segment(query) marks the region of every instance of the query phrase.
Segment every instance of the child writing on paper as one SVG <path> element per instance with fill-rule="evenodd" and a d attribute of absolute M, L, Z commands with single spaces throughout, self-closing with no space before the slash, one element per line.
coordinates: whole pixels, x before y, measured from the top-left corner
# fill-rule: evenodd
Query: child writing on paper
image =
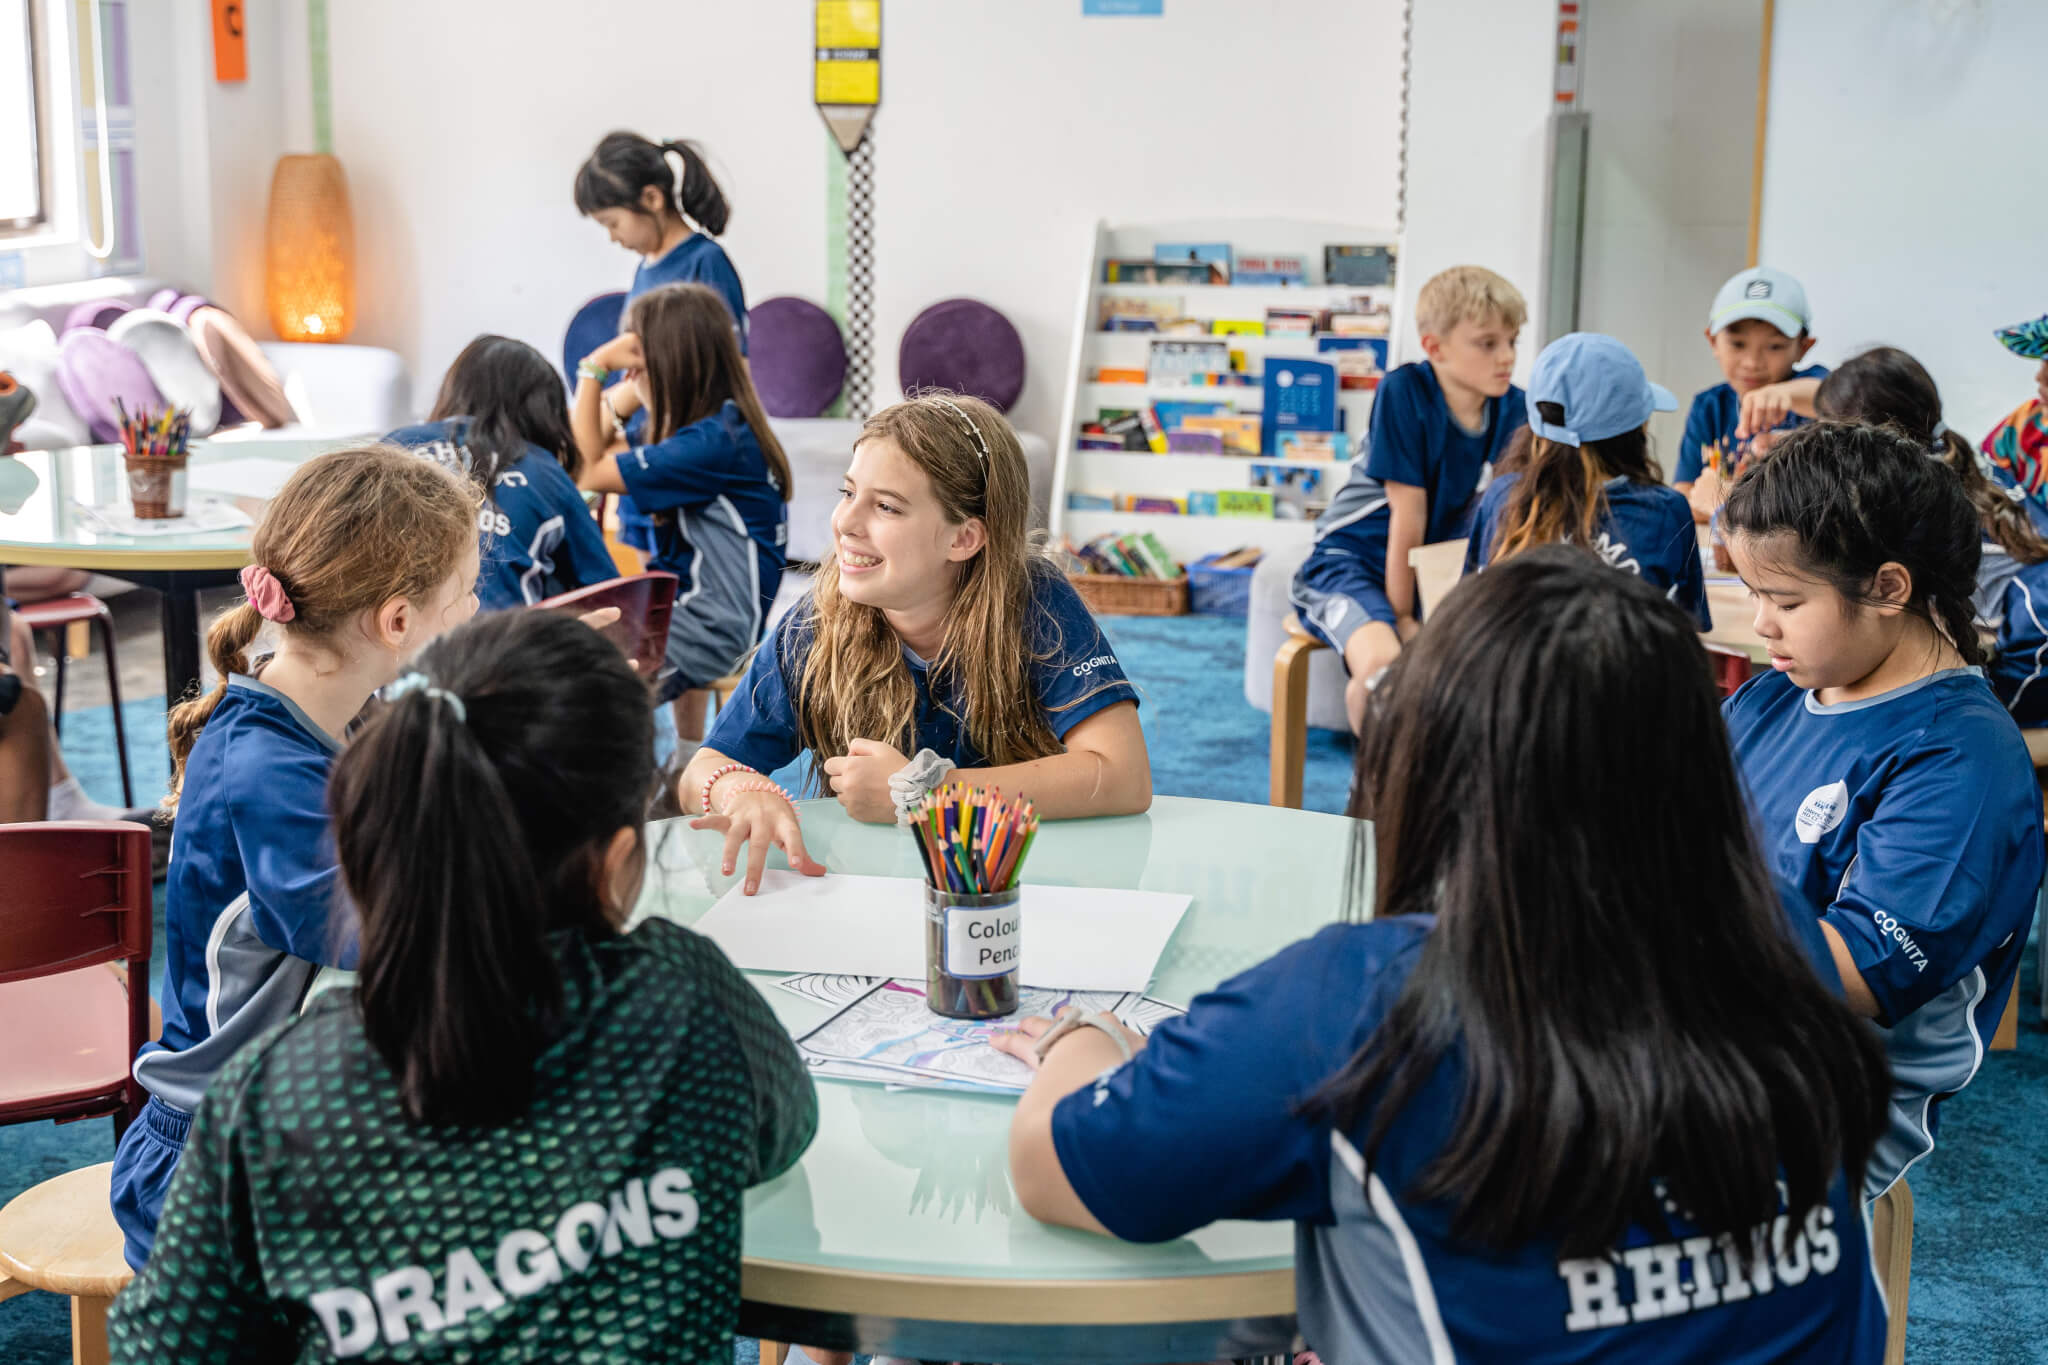
<path fill-rule="evenodd" d="M 1478 493 L 1524 417 L 1524 395 L 1511 383 L 1518 333 L 1526 318 L 1526 304 L 1512 284 L 1490 270 L 1462 265 L 1435 276 L 1424 285 L 1416 300 L 1416 320 L 1426 360 L 1398 367 L 1383 379 L 1372 403 L 1366 453 L 1317 524 L 1315 546 L 1293 581 L 1292 599 L 1302 625 L 1342 656 L 1349 678 L 1346 704 L 1354 733 L 1362 722 L 1369 687 L 1418 628 L 1418 603 L 1408 550 L 1468 535 Z"/>
<path fill-rule="evenodd" d="M 1812 912 L 1773 884 L 1747 820 L 1693 623 L 1650 585 L 1555 544 L 1514 555 L 1460 588 L 1378 687 L 1354 782 L 1353 903 L 1346 919 L 1205 994 L 1143 1041 L 1103 1014 L 1025 1022 L 998 1045 L 1039 1068 L 1012 1119 L 1009 1163 L 1020 1206 L 1041 1220 L 1147 1243 L 1175 1238 L 1220 1218 L 1293 1219 L 1300 1332 L 1329 1365 L 1878 1361 L 1886 1326 L 1856 1193 L 1885 1109 L 1883 1047 L 1843 1004 Z"/>
<path fill-rule="evenodd" d="M 1770 647 L 1772 666 L 1727 700 L 1724 715 L 1766 858 L 1816 906 L 1851 1007 L 1883 1024 L 1895 1074 L 1890 1123 L 1872 1158 L 1865 1192 L 1873 1199 L 1934 1146 L 1939 1101 L 1971 1080 L 2008 999 L 2041 883 L 2044 861 L 2040 791 L 2019 730 L 1986 683 L 1971 601 L 1982 533 L 1979 516 L 1954 472 L 1918 439 L 1887 429 L 1822 421 L 1785 434 L 1734 483 L 1720 517 L 1735 564 L 1756 603 L 1755 630 Z"/>
<path fill-rule="evenodd" d="M 201 1104 L 147 1270 L 120 1298 L 111 1329 L 114 1359 L 568 1360 L 601 1338 L 604 1358 L 730 1363 L 738 1307 L 742 1192 L 793 1165 L 816 1128 L 817 1095 L 796 1050 L 759 995 L 709 941 L 655 917 L 626 932 L 647 862 L 642 830 L 654 743 L 645 690 L 612 643 L 557 613 L 516 612 L 486 615 L 430 645 L 333 769 L 332 798 L 339 863 L 363 930 L 359 979 L 235 1056 Z"/>
<path fill-rule="evenodd" d="M 741 355 L 747 351 L 748 314 L 741 278 L 717 238 L 725 231 L 731 210 L 698 145 L 682 139 L 656 143 L 630 132 L 618 131 L 606 135 L 576 173 L 574 196 L 577 210 L 605 228 L 612 242 L 640 256 L 627 296 L 627 306 L 642 295 L 669 284 L 694 283 L 710 287 L 723 300 Z M 645 399 L 630 385 L 616 385 L 606 396 L 613 420 L 622 423 L 629 440 L 644 441 Z M 627 544 L 650 554 L 657 548 L 651 518 L 631 497 L 621 497 L 618 507 L 621 533 Z"/>
<path fill-rule="evenodd" d="M 833 546 L 808 597 L 778 622 L 680 783 L 680 805 L 726 835 L 725 871 L 731 873 L 740 845 L 751 844 L 745 890 L 756 891 L 769 846 L 781 847 L 799 872 L 822 872 L 804 851 L 795 809 L 785 792 L 762 776 L 809 752 L 814 772 L 856 820 L 890 821 L 946 779 L 1028 795 L 1047 819 L 1142 812 L 1151 804 L 1151 779 L 1134 689 L 1076 591 L 1032 542 L 1028 472 L 1016 436 L 995 408 L 967 396 L 929 393 L 879 412 L 862 429 L 833 519 Z"/>
<path fill-rule="evenodd" d="M 666 640 L 666 679 L 656 700 L 675 702 L 677 734 L 691 746 L 702 737 L 708 685 L 738 668 L 758 641 L 786 565 L 787 503 L 794 490 L 790 467 L 761 406 L 720 298 L 704 285 L 678 283 L 643 294 L 627 308 L 621 333 L 580 363 L 571 424 L 584 460 L 580 484 L 593 491 L 630 494 L 654 518 L 652 568 L 676 574 L 681 581 Z M 648 410 L 646 441 L 615 455 L 607 454 L 609 439 L 602 384 L 611 371 L 623 372 Z"/>
<path fill-rule="evenodd" d="M 1697 523 L 1707 523 L 1750 452 L 1752 440 L 1800 421 L 1792 412 L 1779 413 L 1767 424 L 1757 422 L 1747 400 L 1757 390 L 1793 378 L 1816 379 L 1828 373 L 1824 366 L 1796 367 L 1816 342 L 1810 334 L 1810 314 L 1802 285 L 1783 271 L 1758 266 L 1738 273 L 1723 284 L 1711 306 L 1706 335 L 1726 381 L 1697 394 L 1690 408 L 1672 486 L 1688 496 Z"/>
<path fill-rule="evenodd" d="M 1647 380 L 1639 362 L 1622 343 L 1602 334 L 1574 333 L 1549 344 L 1536 360 L 1528 393 L 1529 425 L 1516 435 L 1498 476 L 1483 494 L 1467 549 L 1467 573 L 1540 544 L 1562 542 L 1580 546 L 1662 590 L 1704 629 L 1711 627 L 1695 528 L 1685 496 L 1666 486 L 1650 450 L 1647 423 L 1651 413 L 1676 408 L 1671 392 Z"/>
<path fill-rule="evenodd" d="M 481 610 L 531 606 L 549 597 L 613 578 L 618 572 L 595 520 L 574 481 L 581 462 L 553 366 L 533 347 L 511 338 L 484 335 L 466 345 L 448 371 L 428 422 L 394 431 L 386 439 L 436 461 L 479 486 L 485 500 L 479 515 L 481 573 L 477 588 Z"/>
<path fill-rule="evenodd" d="M 162 1202 L 200 1100 L 223 1065 L 250 1040 L 294 1014 L 319 965 L 353 965 L 353 928 L 336 917 L 338 878 L 329 829 L 326 782 L 345 727 L 423 644 L 474 613 L 478 555 L 475 491 L 441 468 L 395 447 L 375 446 L 331 451 L 300 466 L 262 513 L 242 580 L 248 599 L 213 622 L 206 642 L 220 682 L 213 692 L 175 706 L 169 718 L 177 828 L 166 891 L 167 954 L 161 1039 L 145 1045 L 132 1070 L 151 1098 L 118 1144 L 112 1177 L 112 1202 L 130 1266 L 139 1270 L 148 1258 Z M 259 677 L 251 676 L 249 647 L 266 627 L 276 627 L 276 649 Z"/>

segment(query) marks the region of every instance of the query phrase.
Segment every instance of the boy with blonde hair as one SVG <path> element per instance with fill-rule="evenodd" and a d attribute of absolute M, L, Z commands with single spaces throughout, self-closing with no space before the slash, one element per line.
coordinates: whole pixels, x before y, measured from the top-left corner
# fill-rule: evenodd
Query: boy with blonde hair
<path fill-rule="evenodd" d="M 1478 496 L 1508 441 L 1526 421 L 1522 391 L 1511 382 L 1518 335 L 1528 312 L 1522 295 L 1506 278 L 1479 266 L 1458 266 L 1434 276 L 1419 291 L 1415 317 L 1426 359 L 1398 367 L 1385 377 L 1374 396 L 1365 454 L 1317 525 L 1315 547 L 1294 580 L 1292 598 L 1304 627 L 1342 655 L 1348 675 L 1347 710 L 1354 733 L 1361 728 L 1368 691 L 1419 626 L 1410 548 L 1468 535 Z"/>

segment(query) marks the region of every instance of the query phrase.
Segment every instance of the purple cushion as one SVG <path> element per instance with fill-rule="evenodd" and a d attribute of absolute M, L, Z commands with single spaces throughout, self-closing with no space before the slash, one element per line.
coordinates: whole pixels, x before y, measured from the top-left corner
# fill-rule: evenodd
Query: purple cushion
<path fill-rule="evenodd" d="M 176 300 L 166 311 L 179 322 L 188 324 L 192 315 L 198 308 L 210 306 L 208 299 L 198 295 L 184 295 Z"/>
<path fill-rule="evenodd" d="M 62 331 L 66 333 L 80 329 L 104 329 L 113 319 L 135 307 L 132 303 L 117 299 L 96 299 L 82 302 L 72 308 L 68 314 Z"/>
<path fill-rule="evenodd" d="M 764 409 L 770 417 L 813 418 L 822 415 L 839 396 L 843 388 L 848 364 L 844 342 L 837 324 L 822 308 L 804 299 L 785 296 L 766 300 L 749 308 L 748 365 Z"/>
<path fill-rule="evenodd" d="M 974 299 L 954 298 L 927 307 L 907 327 L 899 350 L 899 378 L 906 394 L 924 388 L 939 387 L 981 398 L 1006 413 L 1021 394 L 1025 377 L 1025 354 L 1020 335 L 1006 317 L 994 308 Z"/>
<path fill-rule="evenodd" d="M 95 442 L 111 442 L 118 439 L 117 398 L 131 415 L 161 410 L 166 404 L 137 355 L 95 328 L 85 327 L 67 332 L 60 340 L 56 382 L 75 413 L 85 421 Z"/>
<path fill-rule="evenodd" d="M 165 288 L 152 295 L 147 304 L 148 309 L 160 312 L 168 312 L 181 296 L 181 291 L 174 288 Z"/>

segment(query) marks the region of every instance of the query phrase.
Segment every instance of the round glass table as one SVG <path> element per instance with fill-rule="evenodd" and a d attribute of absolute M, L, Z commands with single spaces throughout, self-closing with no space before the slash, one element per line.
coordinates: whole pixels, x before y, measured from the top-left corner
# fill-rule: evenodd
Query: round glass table
<path fill-rule="evenodd" d="M 1014 1102 L 1002 1097 L 914 1090 L 822 1079 L 818 1135 L 797 1166 L 747 1196 L 741 1331 L 762 1338 L 931 1359 L 1145 1365 L 1284 1353 L 1294 1340 L 1293 1229 L 1290 1223 L 1222 1222 L 1165 1244 L 1139 1245 L 1041 1224 L 1017 1208 L 1007 1171 L 1007 1135 Z M 1340 917 L 1355 822 L 1337 815 L 1161 796 L 1144 816 L 1046 824 L 1031 852 L 1033 882 L 1188 893 L 1193 903 L 1160 961 L 1150 994 L 1178 1005 Z M 737 880 L 718 875 L 722 838 L 678 820 L 650 826 L 650 868 L 638 913 L 690 924 Z M 801 804 L 806 846 L 834 872 L 918 877 L 910 836 L 890 827 L 857 824 L 828 799 Z M 794 1036 L 823 1022 L 834 1010 L 773 986 L 781 973 L 752 978 Z"/>
<path fill-rule="evenodd" d="M 0 459 L 0 565 L 47 566 L 85 569 L 160 592 L 167 700 L 178 698 L 199 681 L 198 594 L 202 589 L 232 584 L 249 561 L 251 528 L 125 536 L 103 526 L 85 508 L 121 509 L 126 503 L 126 482 L 120 447 L 112 444 L 20 453 Z M 274 463 L 286 470 L 344 442 L 339 440 L 283 439 L 226 443 L 194 442 L 188 471 L 191 490 L 230 501 L 253 521 L 268 500 L 261 466 Z M 235 463 L 235 477 L 209 487 L 205 467 Z"/>

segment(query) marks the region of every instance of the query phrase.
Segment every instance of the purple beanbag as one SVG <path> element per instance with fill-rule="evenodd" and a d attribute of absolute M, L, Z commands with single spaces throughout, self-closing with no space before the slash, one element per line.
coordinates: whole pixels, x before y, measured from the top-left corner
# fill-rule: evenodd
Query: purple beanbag
<path fill-rule="evenodd" d="M 843 390 L 848 363 L 844 342 L 836 322 L 820 307 L 804 299 L 786 296 L 768 299 L 749 308 L 748 365 L 764 409 L 770 417 L 813 418 L 825 413 Z"/>
<path fill-rule="evenodd" d="M 148 301 L 147 308 L 157 312 L 168 312 L 181 296 L 181 291 L 174 288 L 165 288 L 152 295 Z"/>
<path fill-rule="evenodd" d="M 82 302 L 74 306 L 67 315 L 62 332 L 67 333 L 81 329 L 93 329 L 104 330 L 111 321 L 134 307 L 132 303 L 117 299 L 95 299 Z"/>
<path fill-rule="evenodd" d="M 899 378 L 906 394 L 923 388 L 940 387 L 980 398 L 1006 413 L 1021 394 L 1025 377 L 1025 355 L 1020 335 L 1006 317 L 994 308 L 974 299 L 954 298 L 927 307 L 907 327 L 899 350 Z"/>
<path fill-rule="evenodd" d="M 86 422 L 94 442 L 112 442 L 119 439 L 116 399 L 132 414 L 163 410 L 165 402 L 136 353 L 89 325 L 67 332 L 59 341 L 59 357 L 55 376 L 58 386 L 74 412 Z"/>
<path fill-rule="evenodd" d="M 179 322 L 189 324 L 192 314 L 200 308 L 210 306 L 208 299 L 198 295 L 184 295 L 176 300 L 166 311 Z"/>

